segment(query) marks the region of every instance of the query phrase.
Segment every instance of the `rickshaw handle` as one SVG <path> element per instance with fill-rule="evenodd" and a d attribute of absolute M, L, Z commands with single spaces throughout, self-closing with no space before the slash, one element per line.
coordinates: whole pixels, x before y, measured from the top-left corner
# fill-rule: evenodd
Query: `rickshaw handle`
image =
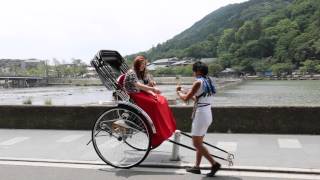
<path fill-rule="evenodd" d="M 215 146 L 208 143 L 204 141 L 203 142 L 203 143 L 209 146 L 219 150 L 226 153 L 232 155 L 230 156 L 234 156 L 234 155 L 228 152 L 227 151 Z M 182 134 L 190 138 L 192 138 L 192 136 L 186 133 L 181 131 L 181 135 Z"/>
<path fill-rule="evenodd" d="M 196 149 L 191 147 L 184 144 L 179 143 L 169 139 L 167 140 L 172 143 L 183 147 L 191 150 L 196 151 Z M 229 162 L 229 160 L 215 155 L 210 154 L 211 156 L 225 161 Z"/>

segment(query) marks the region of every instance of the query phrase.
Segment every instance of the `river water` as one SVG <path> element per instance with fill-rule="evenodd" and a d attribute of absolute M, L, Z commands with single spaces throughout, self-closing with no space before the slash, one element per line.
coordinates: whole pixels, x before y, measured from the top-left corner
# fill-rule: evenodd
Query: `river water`
<path fill-rule="evenodd" d="M 239 85 L 226 88 L 219 91 L 214 98 L 214 106 L 320 106 L 320 81 L 310 80 L 311 81 L 306 80 L 304 81 L 246 81 Z M 46 87 L 14 89 L 0 89 L 0 105 L 21 105 L 25 100 L 30 99 L 33 105 L 44 105 L 46 100 L 50 101 L 52 105 L 89 105 L 104 104 L 107 102 L 112 100 L 111 92 L 102 86 L 54 86 L 52 87 Z M 159 87 L 165 97 L 171 100 L 176 99 L 175 86 L 171 85 L 161 85 Z M 178 105 L 183 102 L 178 101 Z"/>

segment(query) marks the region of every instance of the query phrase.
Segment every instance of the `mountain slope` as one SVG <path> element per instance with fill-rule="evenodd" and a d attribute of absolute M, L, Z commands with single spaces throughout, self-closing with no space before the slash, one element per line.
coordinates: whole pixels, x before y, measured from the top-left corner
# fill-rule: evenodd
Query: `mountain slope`
<path fill-rule="evenodd" d="M 255 71 L 260 68 L 265 69 L 270 68 L 273 64 L 282 63 L 286 63 L 296 68 L 302 65 L 305 60 L 316 60 L 320 59 L 320 0 L 252 0 L 239 4 L 234 4 L 223 7 L 209 14 L 189 28 L 167 41 L 152 48 L 145 52 L 141 52 L 138 54 L 145 54 L 151 61 L 156 59 L 170 57 L 193 57 L 197 58 L 204 57 L 219 57 L 221 64 L 225 67 L 236 67 L 243 71 Z M 128 56 L 130 60 L 134 55 Z"/>

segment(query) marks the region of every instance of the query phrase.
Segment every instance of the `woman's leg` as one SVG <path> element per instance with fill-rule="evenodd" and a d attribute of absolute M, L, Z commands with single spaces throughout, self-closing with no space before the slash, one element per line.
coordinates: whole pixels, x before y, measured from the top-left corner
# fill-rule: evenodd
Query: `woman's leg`
<path fill-rule="evenodd" d="M 195 167 L 200 167 L 201 162 L 202 158 L 202 154 L 197 148 L 196 150 L 196 162 Z"/>
<path fill-rule="evenodd" d="M 200 167 L 200 165 L 202 158 L 202 154 L 200 149 L 199 148 L 199 144 L 201 144 L 201 136 L 192 136 L 193 144 L 196 149 L 196 158 L 195 167 Z"/>
<path fill-rule="evenodd" d="M 196 162 L 195 166 L 198 167 L 199 167 L 201 162 L 202 156 L 203 156 L 209 161 L 212 166 L 214 166 L 216 162 L 214 160 L 210 154 L 209 153 L 206 147 L 204 146 L 203 145 L 203 140 L 204 136 L 194 136 L 192 137 L 193 141 L 193 144 L 196 149 Z"/>
<path fill-rule="evenodd" d="M 196 161 L 194 167 L 188 168 L 185 170 L 188 172 L 197 174 L 201 174 L 200 165 L 202 157 L 201 149 L 199 149 L 199 145 L 201 142 L 201 138 L 198 138 L 201 136 L 192 136 L 192 138 L 193 144 L 196 149 Z"/>
<path fill-rule="evenodd" d="M 212 167 L 211 166 L 211 170 L 207 175 L 207 177 L 213 177 L 220 168 L 221 166 L 218 162 L 214 161 L 214 160 L 209 153 L 206 147 L 204 146 L 203 145 L 203 136 L 193 136 L 193 140 L 194 146 L 195 146 L 197 150 L 196 163 L 195 167 L 199 167 L 200 165 L 202 155 L 210 162 Z"/>

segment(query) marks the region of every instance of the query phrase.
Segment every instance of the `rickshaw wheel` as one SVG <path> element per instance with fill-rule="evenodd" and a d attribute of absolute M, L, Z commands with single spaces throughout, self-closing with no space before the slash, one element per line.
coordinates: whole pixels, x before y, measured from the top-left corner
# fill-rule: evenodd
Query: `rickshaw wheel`
<path fill-rule="evenodd" d="M 136 112 L 129 108 L 118 107 L 114 107 L 103 113 L 96 121 L 92 130 L 92 140 L 94 148 L 99 157 L 107 164 L 117 168 L 130 168 L 139 165 L 147 156 L 151 149 L 151 135 L 150 126 L 142 115 Z"/>

